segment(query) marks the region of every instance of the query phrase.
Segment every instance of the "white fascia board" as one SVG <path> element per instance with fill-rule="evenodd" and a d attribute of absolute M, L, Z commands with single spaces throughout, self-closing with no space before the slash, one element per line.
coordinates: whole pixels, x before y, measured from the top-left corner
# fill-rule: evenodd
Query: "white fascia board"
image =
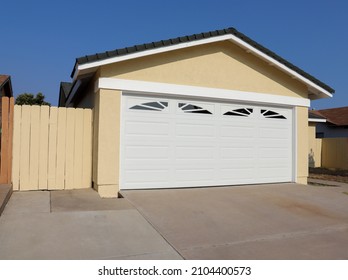
<path fill-rule="evenodd" d="M 77 65 L 77 68 L 74 74 L 73 80 L 77 79 L 77 77 L 81 71 L 85 71 L 91 68 L 93 69 L 105 65 L 146 56 L 172 51 L 205 44 L 229 40 L 247 50 L 247 52 L 252 53 L 257 56 L 266 61 L 271 65 L 285 72 L 292 77 L 297 79 L 305 83 L 309 88 L 313 88 L 328 97 L 332 97 L 332 94 L 323 88 L 319 86 L 303 76 L 259 50 L 234 35 L 230 34 L 204 39 L 182 43 L 170 46 L 156 48 L 149 50 L 142 51 L 129 54 L 105 59 L 80 65 Z"/>
<path fill-rule="evenodd" d="M 295 106 L 310 107 L 310 100 L 305 98 L 290 97 L 271 94 L 222 89 L 203 87 L 181 85 L 162 83 L 140 81 L 111 78 L 99 78 L 96 83 L 95 89 L 110 89 L 143 94 L 163 94 L 177 96 L 196 98 L 203 98 L 212 99 L 241 102 L 261 103 L 274 105 L 287 106 Z"/>
<path fill-rule="evenodd" d="M 326 119 L 312 118 L 308 118 L 308 121 L 311 122 L 320 122 L 324 123 L 327 122 Z"/>
<path fill-rule="evenodd" d="M 93 62 L 87 63 L 80 65 L 78 65 L 77 69 L 73 78 L 74 80 L 78 76 L 78 72 L 92 68 L 96 68 L 105 65 L 119 62 L 137 58 L 143 57 L 156 54 L 182 49 L 195 46 L 227 40 L 231 39 L 231 34 L 226 35 L 198 40 L 197 41 L 185 42 L 179 44 L 168 46 L 156 48 L 124 55 L 110 58 Z"/>

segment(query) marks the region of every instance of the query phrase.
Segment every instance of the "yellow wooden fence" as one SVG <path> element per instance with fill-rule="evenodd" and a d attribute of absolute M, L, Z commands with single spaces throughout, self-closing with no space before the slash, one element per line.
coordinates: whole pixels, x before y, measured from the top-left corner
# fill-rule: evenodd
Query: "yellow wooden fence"
<path fill-rule="evenodd" d="M 45 106 L 14 105 L 13 147 L 12 182 L 14 190 L 53 190 L 86 188 L 91 187 L 92 161 L 92 109 L 61 108 Z"/>
<path fill-rule="evenodd" d="M 343 169 L 348 170 L 348 139 L 346 138 L 325 138 L 323 139 L 322 140 L 322 150 L 321 167 L 328 168 Z"/>

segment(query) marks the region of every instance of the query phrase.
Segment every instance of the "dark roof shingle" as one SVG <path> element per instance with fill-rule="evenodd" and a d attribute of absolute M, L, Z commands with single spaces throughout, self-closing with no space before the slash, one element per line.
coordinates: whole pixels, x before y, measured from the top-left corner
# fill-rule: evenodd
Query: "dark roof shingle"
<path fill-rule="evenodd" d="M 1 75 L 0 73 L 0 86 L 6 81 L 7 81 L 10 76 L 6 75 Z"/>

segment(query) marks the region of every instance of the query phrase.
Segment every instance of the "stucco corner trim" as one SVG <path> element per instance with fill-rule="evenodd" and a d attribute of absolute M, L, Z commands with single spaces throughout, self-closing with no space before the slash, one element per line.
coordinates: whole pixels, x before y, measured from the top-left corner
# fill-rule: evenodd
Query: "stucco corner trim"
<path fill-rule="evenodd" d="M 229 101 L 242 102 L 259 103 L 282 106 L 292 107 L 293 106 L 310 107 L 310 100 L 305 98 L 290 97 L 264 93 L 250 92 L 223 89 L 192 86 L 162 83 L 120 79 L 112 78 L 100 78 L 96 81 L 95 90 L 102 89 L 109 89 L 130 92 L 135 92 L 141 94 L 162 94 L 186 97 L 195 98 L 215 99 Z"/>

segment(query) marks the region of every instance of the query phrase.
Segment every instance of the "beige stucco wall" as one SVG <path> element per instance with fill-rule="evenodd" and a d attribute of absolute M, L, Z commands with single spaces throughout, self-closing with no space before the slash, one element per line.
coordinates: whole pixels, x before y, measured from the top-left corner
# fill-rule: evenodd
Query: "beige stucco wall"
<path fill-rule="evenodd" d="M 93 186 L 102 197 L 117 197 L 119 188 L 119 173 L 120 139 L 120 117 L 121 95 L 121 91 L 107 90 L 100 89 L 95 95 L 94 120 L 94 125 L 93 166 Z"/>
<path fill-rule="evenodd" d="M 316 123 L 314 122 L 309 122 L 308 129 L 308 157 L 309 167 L 321 167 L 321 157 L 322 143 L 322 139 L 316 139 Z"/>
<path fill-rule="evenodd" d="M 218 88 L 281 95 L 295 97 L 303 97 L 307 98 L 307 89 L 303 84 L 280 71 L 258 58 L 235 45 L 229 42 L 220 42 L 173 51 L 103 66 L 100 71 L 102 77 L 111 77 L 125 79 L 167 83 L 205 87 Z"/>
<path fill-rule="evenodd" d="M 308 170 L 308 107 L 296 107 L 296 115 L 297 137 L 297 175 L 296 182 L 302 184 L 307 184 Z"/>

